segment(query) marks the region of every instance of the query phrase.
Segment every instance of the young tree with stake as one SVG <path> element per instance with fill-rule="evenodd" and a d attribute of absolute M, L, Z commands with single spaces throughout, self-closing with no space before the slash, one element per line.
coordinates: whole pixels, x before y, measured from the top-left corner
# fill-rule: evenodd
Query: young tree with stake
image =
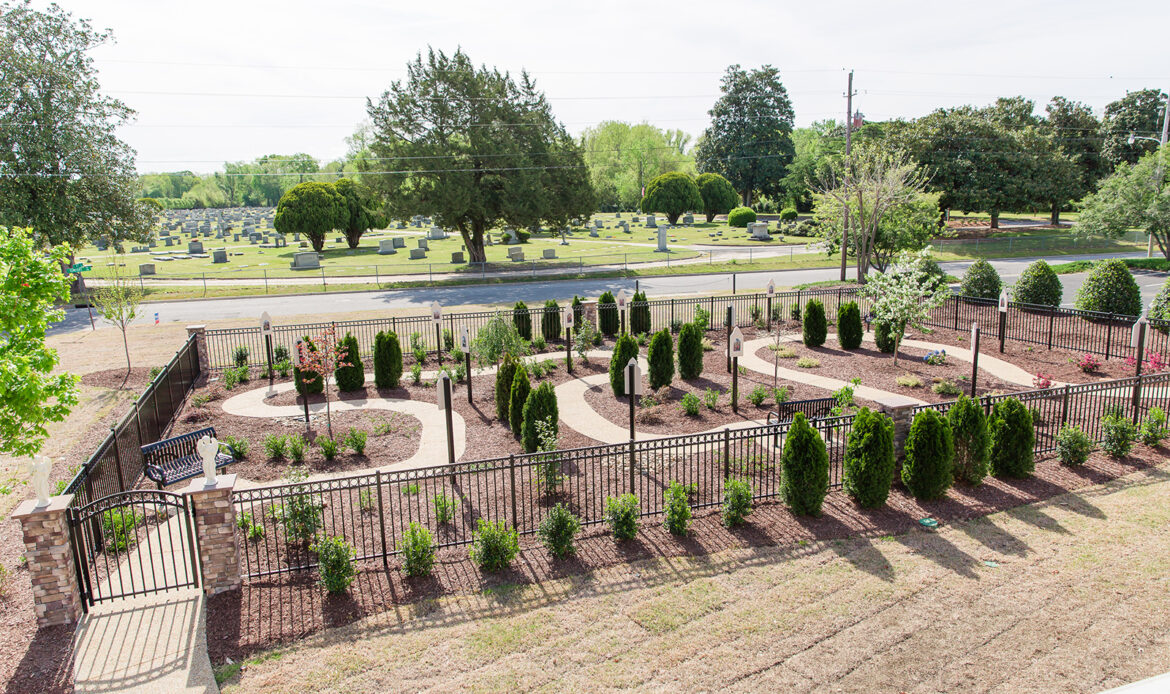
<path fill-rule="evenodd" d="M 874 275 L 862 289 L 863 294 L 872 298 L 871 310 L 876 321 L 886 322 L 894 328 L 894 363 L 897 364 L 897 355 L 906 327 L 922 329 L 934 309 L 943 305 L 951 294 L 949 287 L 944 283 L 936 283 L 931 275 L 924 269 L 931 256 L 929 247 L 915 253 L 902 252 L 898 257 L 890 271 L 884 274 Z"/>
<path fill-rule="evenodd" d="M 105 321 L 118 328 L 122 334 L 126 358 L 128 379 L 131 366 L 131 360 L 128 344 L 128 327 L 137 316 L 142 298 L 142 290 L 134 285 L 132 280 L 119 272 L 116 260 L 113 264 L 113 274 L 104 285 L 97 287 L 92 294 L 92 301 Z"/>
<path fill-rule="evenodd" d="M 319 335 L 312 338 L 314 349 L 303 349 L 299 356 L 302 361 L 299 368 L 303 372 L 307 372 L 323 379 L 325 400 L 327 415 L 327 428 L 329 437 L 333 438 L 331 423 L 331 412 L 329 396 L 329 378 L 338 368 L 351 366 L 345 346 L 338 343 L 334 329 L 331 325 Z"/>

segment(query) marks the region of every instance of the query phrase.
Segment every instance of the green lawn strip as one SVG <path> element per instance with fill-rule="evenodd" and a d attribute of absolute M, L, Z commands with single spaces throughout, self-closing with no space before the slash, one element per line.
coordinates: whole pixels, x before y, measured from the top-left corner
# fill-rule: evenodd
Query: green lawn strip
<path fill-rule="evenodd" d="M 1170 272 L 1170 259 L 1160 258 L 1128 258 L 1123 259 L 1126 265 L 1132 269 L 1166 272 Z M 1080 260 L 1071 262 L 1052 265 L 1052 269 L 1058 274 L 1065 274 L 1087 272 L 1091 270 L 1096 261 L 1088 260 Z"/>

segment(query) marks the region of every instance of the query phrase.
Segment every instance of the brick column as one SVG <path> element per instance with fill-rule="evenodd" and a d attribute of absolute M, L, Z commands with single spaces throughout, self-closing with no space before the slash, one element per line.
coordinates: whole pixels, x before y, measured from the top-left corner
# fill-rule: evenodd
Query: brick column
<path fill-rule="evenodd" d="M 894 423 L 894 444 L 896 460 L 900 463 L 903 459 L 905 454 L 904 446 L 912 423 L 914 403 L 904 404 L 882 403 L 881 410 L 892 418 Z"/>
<path fill-rule="evenodd" d="M 36 499 L 26 500 L 18 506 L 12 517 L 21 522 L 33 593 L 38 627 L 73 623 L 78 620 L 83 611 L 73 552 L 69 540 L 69 530 L 66 510 L 73 498 L 72 494 L 50 497 L 48 506 L 36 508 Z"/>
<path fill-rule="evenodd" d="M 236 520 L 234 508 L 231 502 L 232 493 L 236 480 L 236 474 L 218 475 L 215 485 L 206 486 L 202 477 L 195 479 L 183 492 L 193 509 L 195 530 L 198 541 L 204 591 L 210 595 L 238 588 L 240 584 L 239 565 L 239 553 L 236 534 Z"/>
<path fill-rule="evenodd" d="M 195 334 L 200 371 L 203 375 L 209 373 L 209 354 L 207 349 L 206 332 L 206 325 L 191 325 L 186 328 L 189 337 Z"/>
<path fill-rule="evenodd" d="M 598 317 L 597 312 L 597 301 L 584 301 L 582 304 L 582 320 L 587 320 L 594 323 L 596 327 Z"/>

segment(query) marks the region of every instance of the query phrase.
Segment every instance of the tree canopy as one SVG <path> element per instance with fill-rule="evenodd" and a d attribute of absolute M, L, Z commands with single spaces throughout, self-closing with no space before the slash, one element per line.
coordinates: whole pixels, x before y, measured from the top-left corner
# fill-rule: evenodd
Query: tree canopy
<path fill-rule="evenodd" d="M 332 184 L 344 199 L 345 205 L 347 222 L 341 227 L 344 231 L 349 248 L 357 248 L 362 235 L 382 221 L 376 209 L 376 200 L 368 187 L 349 178 L 341 178 Z"/>
<path fill-rule="evenodd" d="M 1167 103 L 1167 94 L 1157 89 L 1144 89 L 1127 93 L 1125 97 L 1109 103 L 1105 108 L 1101 123 L 1102 155 L 1111 170 L 1121 163 L 1135 164 L 1143 155 L 1156 150 L 1157 144 L 1148 140 L 1135 139 L 1133 144 L 1128 144 L 1128 138 L 1131 133 L 1148 137 L 1158 137 L 1161 131 L 1163 110 Z"/>
<path fill-rule="evenodd" d="M 281 234 L 301 233 L 307 236 L 313 247 L 318 253 L 322 252 L 326 235 L 331 230 L 344 228 L 349 220 L 349 213 L 345 198 L 332 183 L 311 181 L 299 184 L 293 187 L 280 198 L 273 220 L 273 227 Z"/>
<path fill-rule="evenodd" d="M 687 151 L 691 135 L 679 130 L 664 130 L 646 123 L 632 124 L 621 121 L 604 121 L 595 126 L 585 129 L 581 137 L 584 159 L 589 169 L 591 180 L 600 210 L 635 210 L 640 203 L 646 183 L 658 175 L 672 171 L 693 172 L 695 163 Z"/>
<path fill-rule="evenodd" d="M 734 188 L 728 180 L 719 174 L 707 172 L 699 175 L 696 180 L 702 202 L 702 208 L 708 223 L 712 222 L 715 216 L 719 214 L 726 214 L 739 203 L 739 198 Z"/>
<path fill-rule="evenodd" d="M 1165 160 L 1167 152 L 1156 152 L 1143 156 L 1134 166 L 1122 165 L 1101 183 L 1099 189 L 1083 201 L 1081 215 L 1075 230 L 1079 234 L 1119 237 L 1132 228 L 1141 229 L 1153 236 L 1165 258 L 1170 258 L 1170 171 Z M 1170 149 L 1169 144 L 1162 149 Z"/>
<path fill-rule="evenodd" d="M 692 177 L 687 174 L 679 172 L 671 172 L 658 176 L 649 182 L 646 195 L 641 201 L 641 210 L 648 213 L 659 212 L 665 214 L 671 224 L 676 224 L 680 215 L 690 210 L 702 209 L 703 203 L 699 189 Z"/>

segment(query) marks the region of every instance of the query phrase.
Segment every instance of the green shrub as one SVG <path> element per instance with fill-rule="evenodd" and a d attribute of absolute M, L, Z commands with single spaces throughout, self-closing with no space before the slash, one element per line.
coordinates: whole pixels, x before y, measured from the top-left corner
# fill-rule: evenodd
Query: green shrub
<path fill-rule="evenodd" d="M 224 437 L 222 443 L 226 444 L 231 449 L 232 453 L 238 460 L 242 460 L 246 459 L 250 446 L 248 439 L 230 435 Z"/>
<path fill-rule="evenodd" d="M 276 344 L 273 349 L 273 358 L 274 362 L 278 362 L 290 360 L 290 352 L 289 348 L 282 344 Z"/>
<path fill-rule="evenodd" d="M 288 445 L 286 435 L 269 434 L 265 436 L 263 444 L 265 450 L 266 456 L 269 460 L 281 460 L 286 456 Z"/>
<path fill-rule="evenodd" d="M 342 537 L 331 537 L 320 540 L 310 547 L 317 554 L 320 577 L 320 583 L 329 593 L 338 594 L 346 592 L 353 581 L 357 573 L 354 563 L 356 553 L 353 547 Z"/>
<path fill-rule="evenodd" d="M 638 353 L 638 347 L 636 342 L 630 335 L 626 334 L 619 337 L 616 341 L 609 365 L 609 380 L 615 397 L 625 395 L 624 384 L 624 373 L 629 360 L 636 357 Z"/>
<path fill-rule="evenodd" d="M 1160 445 L 1160 444 L 1166 433 L 1165 425 L 1166 423 L 1166 416 L 1164 412 L 1161 408 L 1155 406 L 1150 408 L 1143 423 L 1140 428 L 1139 437 L 1143 444 L 1151 447 Z"/>
<path fill-rule="evenodd" d="M 1140 291 L 1128 266 L 1120 258 L 1098 261 L 1085 279 L 1078 291 L 1075 305 L 1077 309 L 1130 316 L 1138 316 L 1142 310 L 1142 301 Z"/>
<path fill-rule="evenodd" d="M 798 211 L 793 207 L 784 207 L 779 214 L 780 221 L 785 222 L 795 221 L 798 216 Z"/>
<path fill-rule="evenodd" d="M 247 382 L 248 371 L 248 367 L 234 367 L 224 368 L 222 384 L 226 390 L 232 390 L 237 385 L 242 382 Z"/>
<path fill-rule="evenodd" d="M 949 423 L 934 410 L 923 410 L 914 416 L 905 444 L 905 458 L 901 473 L 902 482 L 917 499 L 928 500 L 941 498 L 952 485 L 954 448 L 952 433 Z"/>
<path fill-rule="evenodd" d="M 702 330 L 694 323 L 686 323 L 681 328 L 678 340 L 678 368 L 680 377 L 685 380 L 694 379 L 701 375 L 703 368 Z"/>
<path fill-rule="evenodd" d="M 748 400 L 753 406 L 760 407 L 771 393 L 771 390 L 767 387 L 757 384 L 749 393 L 747 397 Z"/>
<path fill-rule="evenodd" d="M 795 365 L 800 368 L 818 368 L 820 364 L 819 360 L 815 358 L 806 356 L 798 359 Z"/>
<path fill-rule="evenodd" d="M 629 306 L 629 329 L 630 333 L 637 335 L 651 332 L 651 314 L 646 293 L 641 291 L 635 293 Z"/>
<path fill-rule="evenodd" d="M 1164 283 L 1150 305 L 1148 316 L 1150 320 L 1170 321 L 1170 277 Z M 1167 332 L 1163 328 L 1161 332 Z"/>
<path fill-rule="evenodd" d="M 674 351 L 673 340 L 668 329 L 663 329 L 654 334 L 648 349 L 648 366 L 650 387 L 654 390 L 670 385 L 673 379 L 674 371 Z"/>
<path fill-rule="evenodd" d="M 990 263 L 983 259 L 978 259 L 970 265 L 964 274 L 961 282 L 960 291 L 960 296 L 995 300 L 999 298 L 1002 288 L 1002 284 L 998 273 Z"/>
<path fill-rule="evenodd" d="M 296 464 L 302 464 L 305 459 L 305 455 L 307 447 L 307 441 L 298 433 L 287 436 L 287 444 L 288 454 L 291 461 Z"/>
<path fill-rule="evenodd" d="M 379 331 L 375 337 L 374 354 L 374 362 L 375 384 L 377 388 L 397 388 L 403 371 L 403 362 L 401 346 L 397 334 L 393 332 Z"/>
<path fill-rule="evenodd" d="M 559 411 L 554 386 L 546 380 L 528 394 L 522 409 L 522 427 L 521 438 L 525 451 L 531 453 L 537 451 L 540 443 L 537 422 L 545 422 L 552 427 L 552 435 L 555 439 L 559 431 Z"/>
<path fill-rule="evenodd" d="M 287 377 L 293 368 L 290 360 L 286 358 L 274 363 L 274 369 L 279 377 L 283 378 Z"/>
<path fill-rule="evenodd" d="M 351 427 L 348 431 L 344 440 L 344 444 L 353 451 L 356 455 L 363 455 L 367 444 L 368 434 L 366 431 L 356 429 Z"/>
<path fill-rule="evenodd" d="M 287 541 L 291 543 L 309 543 L 315 536 L 322 524 L 323 505 L 301 484 L 307 480 L 307 472 L 302 468 L 294 466 L 288 469 L 283 477 L 286 482 L 295 485 L 288 490 L 285 502 L 281 505 L 273 508 L 275 519 L 283 525 Z"/>
<path fill-rule="evenodd" d="M 1034 430 L 1031 412 L 1016 399 L 1011 398 L 994 404 L 988 424 L 990 439 L 990 450 L 989 465 L 992 475 L 1015 477 L 1020 478 L 1029 476 L 1034 470 L 1033 448 L 1034 438 Z"/>
<path fill-rule="evenodd" d="M 451 352 L 454 348 L 454 334 L 450 328 L 443 328 L 441 334 L 442 348 L 444 351 Z"/>
<path fill-rule="evenodd" d="M 606 502 L 605 513 L 605 518 L 616 540 L 621 540 L 633 539 L 636 535 L 639 527 L 639 516 L 640 510 L 637 496 L 630 494 L 625 494 L 618 497 L 609 497 Z"/>
<path fill-rule="evenodd" d="M 775 401 L 778 404 L 786 402 L 790 399 L 790 386 L 780 386 L 772 389 L 772 394 Z"/>
<path fill-rule="evenodd" d="M 689 495 L 694 491 L 694 485 L 684 485 L 672 479 L 664 493 L 664 524 L 671 534 L 681 536 L 687 534 L 692 518 L 692 511 L 689 504 Z"/>
<path fill-rule="evenodd" d="M 612 337 L 617 334 L 620 322 L 620 318 L 616 303 L 616 299 L 611 291 L 607 290 L 600 295 L 597 305 L 598 321 L 598 327 L 603 335 Z"/>
<path fill-rule="evenodd" d="M 741 206 L 733 209 L 728 213 L 728 222 L 729 226 L 734 227 L 746 228 L 748 224 L 756 221 L 756 213 L 750 208 Z"/>
<path fill-rule="evenodd" d="M 819 434 L 807 421 L 803 413 L 797 412 L 785 438 L 781 462 L 781 496 L 794 513 L 801 515 L 819 515 L 827 490 L 829 478 L 828 458 L 824 442 Z"/>
<path fill-rule="evenodd" d="M 1063 465 L 1070 466 L 1079 466 L 1084 464 L 1087 460 L 1094 447 L 1094 443 L 1090 437 L 1078 427 L 1066 425 L 1060 429 L 1056 438 L 1056 448 L 1058 458 Z"/>
<path fill-rule="evenodd" d="M 955 479 L 974 485 L 981 484 L 988 472 L 989 440 L 988 424 L 983 408 L 977 400 L 961 395 L 947 413 L 947 419 L 952 431 L 954 447 L 953 471 Z"/>
<path fill-rule="evenodd" d="M 573 330 L 574 334 L 578 333 L 584 322 L 584 301 L 581 297 L 574 295 L 571 305 L 574 313 L 574 326 Z"/>
<path fill-rule="evenodd" d="M 877 508 L 886 502 L 895 471 L 895 463 L 892 419 L 887 415 L 862 407 L 854 417 L 844 456 L 844 471 L 843 490 L 865 508 Z"/>
<path fill-rule="evenodd" d="M 518 363 L 510 354 L 505 354 L 497 370 L 494 393 L 497 418 L 502 422 L 509 423 L 511 390 Z"/>
<path fill-rule="evenodd" d="M 1045 260 L 1037 260 L 1026 267 L 1013 287 L 1012 294 L 1013 301 L 1020 303 L 1056 307 L 1061 304 L 1063 297 L 1063 289 L 1061 281 L 1056 273 Z"/>
<path fill-rule="evenodd" d="M 850 301 L 841 305 L 838 310 L 838 321 L 837 328 L 839 345 L 844 349 L 849 350 L 860 348 L 864 331 L 859 307 L 855 301 Z"/>
<path fill-rule="evenodd" d="M 698 416 L 700 409 L 702 403 L 698 396 L 690 392 L 686 392 L 681 401 L 681 405 L 682 409 L 687 416 Z"/>
<path fill-rule="evenodd" d="M 1120 411 L 1114 411 L 1106 415 L 1101 421 L 1102 435 L 1101 448 L 1112 457 L 1121 458 L 1128 454 L 1137 435 L 1137 427 Z"/>
<path fill-rule="evenodd" d="M 513 307 L 513 324 L 517 332 L 524 340 L 532 340 L 532 320 L 528 309 L 525 303 L 521 301 L 517 301 Z"/>
<path fill-rule="evenodd" d="M 711 410 L 714 410 L 717 406 L 720 393 L 714 389 L 708 388 L 704 392 L 703 401 L 706 407 Z"/>
<path fill-rule="evenodd" d="M 339 391 L 346 392 L 361 390 L 365 383 L 364 366 L 361 360 L 357 338 L 348 332 L 341 342 L 341 348 L 345 351 L 342 359 L 347 365 L 337 367 L 334 374 Z"/>
<path fill-rule="evenodd" d="M 509 400 L 509 416 L 508 420 L 514 436 L 518 438 L 522 435 L 524 420 L 523 413 L 525 404 L 532 389 L 528 369 L 523 363 L 517 363 L 513 378 Z"/>
<path fill-rule="evenodd" d="M 430 575 L 433 567 L 436 551 L 431 533 L 417 522 L 411 522 L 404 533 L 401 548 L 403 570 L 408 576 L 417 577 Z"/>
<path fill-rule="evenodd" d="M 949 380 L 943 379 L 936 383 L 932 387 L 932 391 L 939 395 L 951 397 L 961 395 L 963 391 L 955 384 Z"/>
<path fill-rule="evenodd" d="M 236 347 L 233 352 L 233 363 L 238 367 L 246 367 L 249 363 L 248 361 L 250 353 L 249 348 L 246 346 L 241 345 Z M 151 380 L 155 377 L 152 375 Z"/>
<path fill-rule="evenodd" d="M 459 497 L 450 496 L 445 493 L 438 493 L 433 496 L 433 503 L 437 522 L 443 524 L 450 523 L 454 518 L 456 510 L 459 504 Z"/>
<path fill-rule="evenodd" d="M 295 389 L 301 396 L 308 395 L 319 394 L 324 391 L 324 379 L 318 374 L 307 371 L 303 371 L 295 364 L 293 370 Z M 303 349 L 315 352 L 316 346 L 308 336 L 303 336 Z"/>
<path fill-rule="evenodd" d="M 802 326 L 803 343 L 808 347 L 819 347 L 823 345 L 827 336 L 827 321 L 823 303 L 816 299 L 810 299 L 806 304 Z"/>
<path fill-rule="evenodd" d="M 323 456 L 326 461 L 331 461 L 335 459 L 340 449 L 340 443 L 336 440 L 327 436 L 317 438 L 317 442 L 321 450 Z"/>
<path fill-rule="evenodd" d="M 412 384 L 417 386 L 421 384 L 422 380 L 422 368 L 420 363 L 416 362 L 412 364 L 410 372 Z"/>
<path fill-rule="evenodd" d="M 879 351 L 883 353 L 891 354 L 895 351 L 896 343 L 904 328 L 894 329 L 894 327 L 889 321 L 877 321 L 873 322 L 875 341 L 876 345 Z"/>
<path fill-rule="evenodd" d="M 542 543 L 554 558 L 563 559 L 576 554 L 576 549 L 574 543 L 575 536 L 579 533 L 581 526 L 580 519 L 562 504 L 558 502 L 538 526 L 537 534 Z"/>
<path fill-rule="evenodd" d="M 555 299 L 549 299 L 545 301 L 541 324 L 541 332 L 542 336 L 546 342 L 551 342 L 560 338 L 562 330 L 561 325 L 561 309 Z"/>
<path fill-rule="evenodd" d="M 135 528 L 145 521 L 145 516 L 137 512 L 129 504 L 108 509 L 101 513 L 102 536 L 104 540 L 106 552 L 114 554 L 128 550 L 134 544 L 136 537 Z"/>
<path fill-rule="evenodd" d="M 696 306 L 695 309 L 693 322 L 701 333 L 706 331 L 710 326 L 710 312 L 701 306 Z"/>
<path fill-rule="evenodd" d="M 744 480 L 729 479 L 724 482 L 724 492 L 721 510 L 722 523 L 729 528 L 742 524 L 746 518 L 752 511 L 752 491 L 750 483 Z"/>
<path fill-rule="evenodd" d="M 491 522 L 481 518 L 477 520 L 477 528 L 473 535 L 472 545 L 469 551 L 470 559 L 482 570 L 488 572 L 500 571 L 507 568 L 517 555 L 519 551 L 517 531 L 508 527 L 505 521 Z"/>

